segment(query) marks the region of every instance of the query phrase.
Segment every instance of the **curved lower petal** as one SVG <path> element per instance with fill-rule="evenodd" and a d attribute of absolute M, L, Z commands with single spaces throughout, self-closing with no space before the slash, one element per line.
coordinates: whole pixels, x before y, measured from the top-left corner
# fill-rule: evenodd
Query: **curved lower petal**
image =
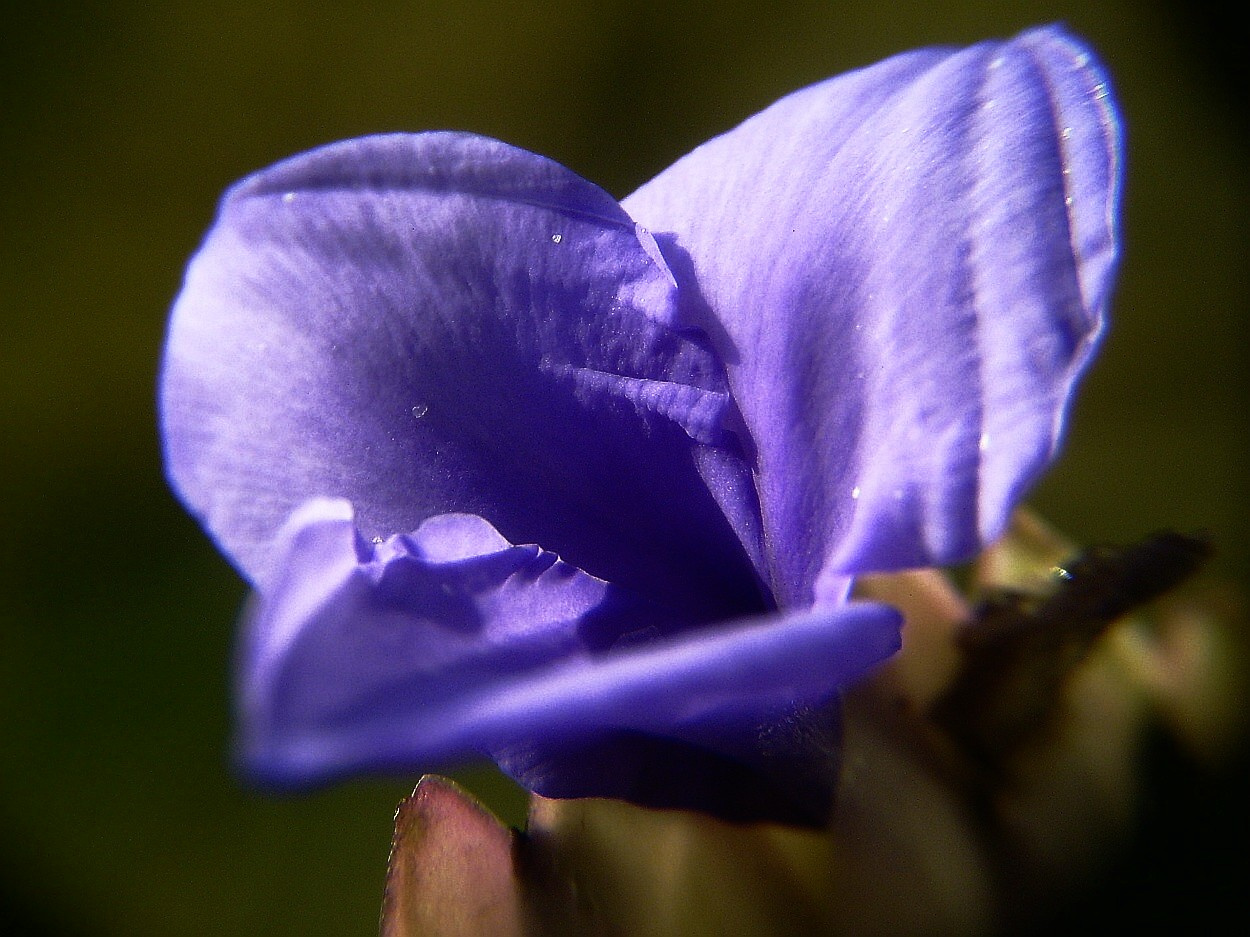
<path fill-rule="evenodd" d="M 622 203 L 655 234 L 682 288 L 684 321 L 704 327 L 724 361 L 753 446 L 772 584 L 781 604 L 802 604 L 822 591 L 821 577 L 949 563 L 966 558 L 1004 530 L 1011 508 L 1054 455 L 1071 395 L 1102 330 L 1115 259 L 1120 167 L 1118 123 L 1103 72 L 1079 43 L 1054 27 L 964 49 L 912 52 L 795 93 L 679 161 Z"/>
<path fill-rule="evenodd" d="M 273 784 L 306 784 L 361 770 L 428 769 L 493 755 L 534 787 L 564 796 L 628 796 L 638 790 L 639 753 L 662 751 L 666 782 L 681 784 L 683 757 L 693 768 L 690 786 L 705 783 L 709 759 L 776 781 L 786 797 L 810 797 L 816 768 L 833 756 L 827 717 L 813 711 L 829 703 L 838 689 L 899 647 L 899 615 L 883 605 L 840 605 L 692 630 L 678 615 L 585 573 L 535 546 L 512 546 L 478 516 L 453 515 L 431 519 L 415 532 L 372 545 L 359 536 L 346 501 L 312 500 L 295 514 L 282 535 L 282 572 L 247 624 L 240 662 L 241 752 L 250 772 Z M 594 750 L 595 761 L 569 759 L 568 752 Z M 557 775 L 539 775 L 558 758 Z M 682 800 L 679 786 L 664 795 Z"/>
<path fill-rule="evenodd" d="M 676 287 L 653 242 L 606 193 L 549 160 L 482 137 L 435 133 L 363 138 L 298 156 L 239 183 L 224 199 L 218 219 L 191 265 L 172 315 L 161 384 L 162 418 L 169 474 L 180 494 L 245 574 L 263 590 L 275 578 L 273 538 L 287 515 L 308 497 L 348 498 L 368 538 L 412 530 L 429 516 L 457 512 L 486 515 L 514 542 L 543 542 L 580 566 L 710 620 L 733 608 L 764 608 L 758 583 L 738 535 L 703 481 L 708 448 L 719 471 L 749 487 L 749 472 L 723 422 L 731 405 L 722 366 L 705 344 L 670 327 Z"/>

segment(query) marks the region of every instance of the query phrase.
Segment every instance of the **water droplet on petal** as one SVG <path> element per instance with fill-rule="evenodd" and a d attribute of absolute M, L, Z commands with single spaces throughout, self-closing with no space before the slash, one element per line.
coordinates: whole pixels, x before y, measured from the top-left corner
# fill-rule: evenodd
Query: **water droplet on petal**
<path fill-rule="evenodd" d="M 1070 138 L 1072 134 L 1072 127 L 1063 127 L 1060 134 L 1062 140 L 1063 139 L 1066 140 Z"/>
<path fill-rule="evenodd" d="M 293 203 L 296 197 L 296 192 L 287 192 L 282 196 L 283 203 L 288 204 Z"/>
<path fill-rule="evenodd" d="M 554 233 L 551 237 L 552 242 L 555 244 L 559 244 L 562 240 L 562 234 L 558 233 Z"/>
<path fill-rule="evenodd" d="M 428 405 L 423 403 L 418 403 L 411 408 L 411 413 L 414 418 L 418 420 L 422 418 L 428 413 L 429 409 Z"/>
<path fill-rule="evenodd" d="M 861 494 L 861 490 L 859 486 L 854 486 L 851 492 L 852 499 L 859 499 Z"/>
<path fill-rule="evenodd" d="M 381 536 L 375 536 L 371 538 L 371 542 L 375 545 L 381 545 L 384 541 Z"/>
<path fill-rule="evenodd" d="M 978 446 L 979 450 L 983 452 L 988 450 L 990 446 L 990 436 L 988 433 L 984 433 L 980 435 Z"/>

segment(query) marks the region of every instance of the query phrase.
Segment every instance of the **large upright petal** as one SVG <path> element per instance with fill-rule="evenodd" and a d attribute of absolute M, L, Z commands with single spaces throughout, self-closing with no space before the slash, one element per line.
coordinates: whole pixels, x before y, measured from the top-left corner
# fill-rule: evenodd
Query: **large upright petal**
<path fill-rule="evenodd" d="M 686 320 L 704 328 L 728 365 L 731 386 L 754 446 L 770 578 L 781 602 L 804 603 L 847 574 L 960 561 L 1003 530 L 1011 507 L 1054 455 L 1071 392 L 1101 333 L 1115 259 L 1120 166 L 1118 124 L 1105 77 L 1087 50 L 1056 27 L 1004 42 L 909 53 L 793 94 L 681 160 L 623 202 L 632 215 L 654 232 L 683 290 Z"/>
<path fill-rule="evenodd" d="M 722 366 L 708 347 L 670 327 L 676 286 L 655 245 L 606 193 L 548 159 L 478 136 L 436 133 L 367 138 L 324 147 L 261 172 L 232 188 L 189 272 L 173 312 L 162 379 L 162 417 L 169 473 L 180 494 L 247 576 L 264 589 L 275 577 L 274 535 L 295 506 L 314 496 L 346 497 L 366 538 L 413 531 L 428 517 L 453 512 L 483 515 L 513 542 L 541 542 L 581 568 L 704 620 L 765 606 L 739 536 L 751 523 L 730 524 L 700 473 L 714 470 L 727 487 L 754 495 L 747 470 L 723 424 L 730 402 Z"/>

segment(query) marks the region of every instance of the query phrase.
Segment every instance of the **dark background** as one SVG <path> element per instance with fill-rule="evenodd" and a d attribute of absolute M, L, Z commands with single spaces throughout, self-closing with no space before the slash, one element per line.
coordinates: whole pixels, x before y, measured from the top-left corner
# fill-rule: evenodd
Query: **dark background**
<path fill-rule="evenodd" d="M 1101 50 L 1124 105 L 1128 143 L 1127 251 L 1110 339 L 1076 410 L 1065 458 L 1037 492 L 1033 503 L 1080 541 L 1128 540 L 1162 526 L 1213 530 L 1221 549 L 1210 575 L 1243 585 L 1249 577 L 1245 492 L 1248 150 L 1243 31 L 1214 5 L 1190 2 L 684 2 L 680 0 L 470 0 L 436 3 L 207 2 L 34 4 L 0 24 L 0 774 L 0 932 L 111 935 L 374 934 L 393 807 L 414 779 L 360 783 L 280 802 L 243 790 L 228 770 L 228 659 L 243 586 L 169 495 L 162 480 L 152 402 L 165 313 L 223 188 L 245 173 L 309 146 L 368 132 L 449 128 L 477 131 L 547 154 L 622 196 L 697 143 L 804 84 L 921 44 L 968 42 L 1062 19 Z M 1185 769 L 1162 747 L 1152 752 L 1149 798 L 1126 856 L 1084 901 L 1056 911 L 1061 923 L 1095 922 L 1112 934 L 1142 921 L 1211 921 L 1220 905 L 1244 909 L 1245 772 Z M 486 771 L 465 779 L 513 822 L 521 801 Z"/>

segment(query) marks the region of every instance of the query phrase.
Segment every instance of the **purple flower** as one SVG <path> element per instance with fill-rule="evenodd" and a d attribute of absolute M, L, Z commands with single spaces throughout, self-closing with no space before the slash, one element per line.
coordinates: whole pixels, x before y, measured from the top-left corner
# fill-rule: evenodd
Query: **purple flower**
<path fill-rule="evenodd" d="M 685 157 L 622 203 L 550 160 L 479 136 L 451 133 L 379 136 L 337 143 L 285 161 L 234 186 L 190 269 L 172 314 L 161 386 L 164 443 L 172 485 L 257 592 L 239 654 L 241 753 L 249 772 L 272 784 L 305 784 L 360 770 L 437 768 L 483 755 L 546 796 L 618 796 L 649 805 L 698 807 L 733 817 L 821 820 L 836 776 L 836 691 L 897 649 L 901 617 L 891 608 L 848 598 L 855 575 L 964 561 L 1003 531 L 1011 509 L 1054 456 L 1069 400 L 1101 334 L 1115 260 L 1120 162 L 1117 121 L 1104 74 L 1079 42 L 1053 27 L 969 48 L 918 50 L 797 92 Z"/>

